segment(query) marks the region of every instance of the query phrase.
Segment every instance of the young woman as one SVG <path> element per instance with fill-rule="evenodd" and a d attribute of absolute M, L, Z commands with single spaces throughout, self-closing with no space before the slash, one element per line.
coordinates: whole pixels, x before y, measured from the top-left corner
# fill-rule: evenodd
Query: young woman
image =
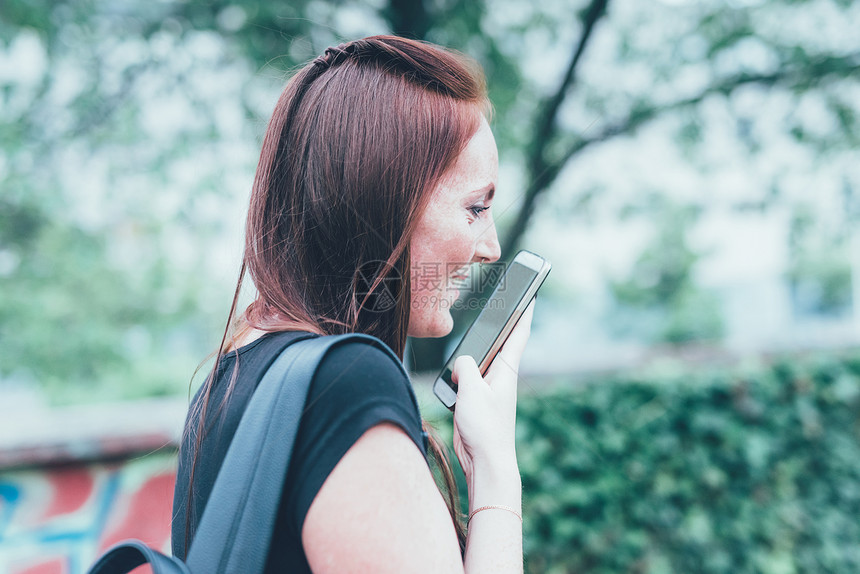
<path fill-rule="evenodd" d="M 490 210 L 497 178 L 497 149 L 487 121 L 489 107 L 482 72 L 466 57 L 430 44 L 389 36 L 376 36 L 333 47 L 297 73 L 286 86 L 268 126 L 250 201 L 244 259 L 236 294 L 247 270 L 259 294 L 235 322 L 236 296 L 214 369 L 192 403 L 182 444 L 174 504 L 173 543 L 175 555 L 184 556 L 242 412 L 269 365 L 284 347 L 301 335 L 359 332 L 374 336 L 402 359 L 407 337 L 441 337 L 452 331 L 451 305 L 470 264 L 497 261 L 500 248 Z M 458 359 L 453 375 L 460 385 L 454 423 L 454 448 L 467 479 L 471 519 L 467 528 L 457 509 L 456 488 L 443 446 L 425 434 L 411 385 L 403 369 L 382 348 L 361 342 L 338 346 L 325 357 L 312 382 L 284 488 L 266 570 L 272 572 L 428 572 L 522 572 L 521 485 L 514 446 L 517 367 L 529 334 L 533 304 L 527 311 L 484 378 L 471 358 Z M 428 459 L 439 467 L 446 487 L 437 487 Z"/>

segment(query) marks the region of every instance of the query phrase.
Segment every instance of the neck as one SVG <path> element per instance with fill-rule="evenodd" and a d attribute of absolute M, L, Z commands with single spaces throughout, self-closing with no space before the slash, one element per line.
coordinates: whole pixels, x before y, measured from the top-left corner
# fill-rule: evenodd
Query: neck
<path fill-rule="evenodd" d="M 224 352 L 232 351 L 249 344 L 266 334 L 267 332 L 252 327 L 246 323 L 243 322 L 241 327 L 239 327 L 227 341 L 225 347 Z"/>

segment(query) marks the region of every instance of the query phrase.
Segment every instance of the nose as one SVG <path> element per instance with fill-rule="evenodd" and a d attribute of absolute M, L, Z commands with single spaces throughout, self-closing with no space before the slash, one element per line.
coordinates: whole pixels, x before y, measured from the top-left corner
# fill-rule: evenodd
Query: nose
<path fill-rule="evenodd" d="M 476 244 L 475 257 L 478 262 L 495 262 L 500 258 L 501 252 L 500 245 L 498 239 L 494 220 L 490 219 L 488 226 L 480 233 Z"/>

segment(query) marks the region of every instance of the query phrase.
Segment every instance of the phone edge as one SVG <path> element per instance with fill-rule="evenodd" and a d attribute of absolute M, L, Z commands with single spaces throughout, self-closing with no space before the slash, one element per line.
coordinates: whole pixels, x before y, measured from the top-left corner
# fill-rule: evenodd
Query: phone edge
<path fill-rule="evenodd" d="M 552 268 L 551 262 L 539 255 L 527 250 L 520 250 L 509 263 L 509 265 L 517 261 L 523 253 L 528 254 L 529 258 L 537 257 L 542 264 L 539 270 L 530 265 L 520 262 L 536 271 L 537 275 L 526 294 L 520 301 L 511 318 L 503 330 L 504 336 L 498 336 L 478 367 L 483 377 L 486 373 L 499 350 L 504 344 L 526 308 L 536 296 L 537 292 L 543 284 Z M 449 410 L 454 411 L 456 403 L 456 393 L 444 380 L 440 373 L 434 380 L 432 389 L 434 394 Z M 451 357 L 445 360 L 446 366 Z M 457 352 L 455 348 L 451 356 Z M 481 318 L 479 314 L 475 321 Z M 463 337 L 468 334 L 468 329 Z"/>

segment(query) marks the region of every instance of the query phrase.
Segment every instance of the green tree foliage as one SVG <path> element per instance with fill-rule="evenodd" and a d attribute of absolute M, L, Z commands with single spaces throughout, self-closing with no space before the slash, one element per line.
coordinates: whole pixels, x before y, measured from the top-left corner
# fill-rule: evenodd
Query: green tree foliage
<path fill-rule="evenodd" d="M 789 245 L 791 252 L 791 263 L 787 273 L 796 311 L 801 314 L 820 315 L 843 315 L 852 311 L 852 292 L 853 286 L 852 269 L 845 230 L 838 227 L 832 230 L 816 219 L 809 210 L 802 208 L 795 212 L 790 228 Z"/>
<path fill-rule="evenodd" d="M 225 313 L 230 286 L 214 286 L 210 257 L 223 247 L 216 241 L 224 226 L 218 212 L 229 211 L 231 200 L 218 177 L 224 173 L 216 157 L 230 151 L 229 132 L 221 132 L 218 101 L 188 84 L 203 81 L 215 66 L 236 67 L 236 61 L 209 36 L 194 33 L 179 38 L 158 6 L 142 5 L 132 11 L 94 2 L 43 3 L 9 2 L 0 7 L 4 55 L 16 65 L 0 79 L 0 182 L 0 380 L 48 387 L 56 400 L 93 400 L 182 391 L 198 361 L 216 344 L 218 316 Z M 160 117 L 171 112 L 175 120 Z"/>
<path fill-rule="evenodd" d="M 673 139 L 686 162 L 702 173 L 734 170 L 756 180 L 747 194 L 719 187 L 709 195 L 688 190 L 683 200 L 705 207 L 719 203 L 741 211 L 753 207 L 766 210 L 805 200 L 810 190 L 797 184 L 804 168 L 818 174 L 845 175 L 849 189 L 860 185 L 848 164 L 858 141 L 856 94 L 860 69 L 860 41 L 850 30 L 857 25 L 856 8 L 849 2 L 756 2 L 727 4 L 723 2 L 632 2 L 595 0 L 574 5 L 546 3 L 525 6 L 502 2 L 486 3 L 483 34 L 495 38 L 522 78 L 499 113 L 495 124 L 504 144 L 503 161 L 520 166 L 525 175 L 519 200 L 503 207 L 499 221 L 504 257 L 513 254 L 538 209 L 543 217 L 574 219 L 560 225 L 577 225 L 586 210 L 616 209 L 620 214 L 648 188 L 648 184 L 620 186 L 604 173 L 595 173 L 595 155 L 613 145 L 618 165 L 625 154 L 649 153 L 647 144 L 619 146 L 654 129 Z M 496 94 L 507 89 L 505 77 L 495 77 L 490 63 L 490 83 Z M 592 174 L 591 181 L 572 183 L 570 175 Z M 671 170 L 673 166 L 655 161 L 651 171 Z M 599 165 L 614 172 L 623 168 L 607 161 Z M 703 303 L 693 296 L 685 307 L 690 310 Z M 475 314 L 462 313 L 454 319 L 467 323 Z M 720 321 L 712 314 L 702 320 L 714 326 Z M 834 191 L 816 188 L 819 199 Z M 560 247 L 557 258 L 569 255 Z M 674 338 L 685 338 L 682 327 Z"/>
<path fill-rule="evenodd" d="M 811 572 L 854 573 L 860 566 L 857 542 L 860 537 L 860 431 L 856 415 L 860 406 L 860 361 L 854 356 L 778 360 L 772 364 L 720 370 L 683 367 L 671 371 L 573 381 L 561 378 L 551 389 L 519 392 L 517 420 L 517 452 L 523 483 L 525 572 L 535 573 L 764 573 Z M 436 424 L 441 435 L 451 437 L 450 416 L 438 416 Z"/>
<path fill-rule="evenodd" d="M 114 3 L 91 0 L 8 0 L 0 4 L 0 45 L 5 63 L 0 80 L 0 170 L 4 227 L 0 263 L 5 288 L 0 305 L 2 343 L 21 336 L 20 346 L 45 349 L 62 332 L 75 339 L 80 366 L 39 359 L 36 352 L 9 351 L 0 364 L 0 378 L 89 380 L 97 364 L 111 370 L 113 379 L 145 380 L 130 371 L 142 355 L 164 365 L 166 356 L 200 356 L 213 347 L 229 300 L 232 261 L 222 255 L 250 184 L 255 144 L 287 72 L 345 38 L 393 31 L 446 44 L 475 56 L 485 67 L 496 111 L 494 124 L 504 163 L 521 170 L 520 196 L 496 209 L 505 257 L 514 251 L 547 193 L 572 206 L 630 202 L 623 192 L 605 187 L 570 185 L 565 174 L 589 172 L 588 154 L 612 142 L 623 142 L 653 125 L 667 129 L 692 163 L 712 168 L 710 135 L 723 119 L 751 158 L 771 148 L 774 133 L 827 160 L 857 145 L 857 77 L 860 66 L 856 8 L 846 1 L 743 3 L 706 2 L 684 3 L 606 1 L 523 3 L 515 0 L 431 2 L 263 2 L 256 0 L 197 2 Z M 72 324 L 40 322 L 44 291 L 62 293 L 76 305 Z M 787 178 L 779 167 L 762 175 L 762 189 L 777 191 L 737 201 L 765 204 L 791 200 Z M 420 369 L 440 364 L 447 340 L 427 340 L 415 354 Z M 138 341 L 187 341 L 183 344 L 159 343 L 142 352 Z M 110 342 L 128 341 L 130 351 L 106 350 Z M 36 275 L 36 260 L 52 270 L 49 277 Z M 82 289 L 84 269 L 98 286 Z M 773 120 L 759 110 L 785 110 Z M 28 236 L 28 218 L 40 223 Z"/>
<path fill-rule="evenodd" d="M 657 208 L 654 239 L 644 249 L 634 264 L 629 278 L 610 282 L 610 292 L 618 308 L 611 319 L 616 323 L 615 330 L 622 336 L 638 335 L 652 341 L 678 344 L 706 340 L 718 340 L 723 332 L 719 301 L 715 295 L 697 286 L 695 280 L 695 268 L 702 255 L 690 248 L 688 236 L 689 230 L 696 217 L 695 209 L 661 204 Z"/>

